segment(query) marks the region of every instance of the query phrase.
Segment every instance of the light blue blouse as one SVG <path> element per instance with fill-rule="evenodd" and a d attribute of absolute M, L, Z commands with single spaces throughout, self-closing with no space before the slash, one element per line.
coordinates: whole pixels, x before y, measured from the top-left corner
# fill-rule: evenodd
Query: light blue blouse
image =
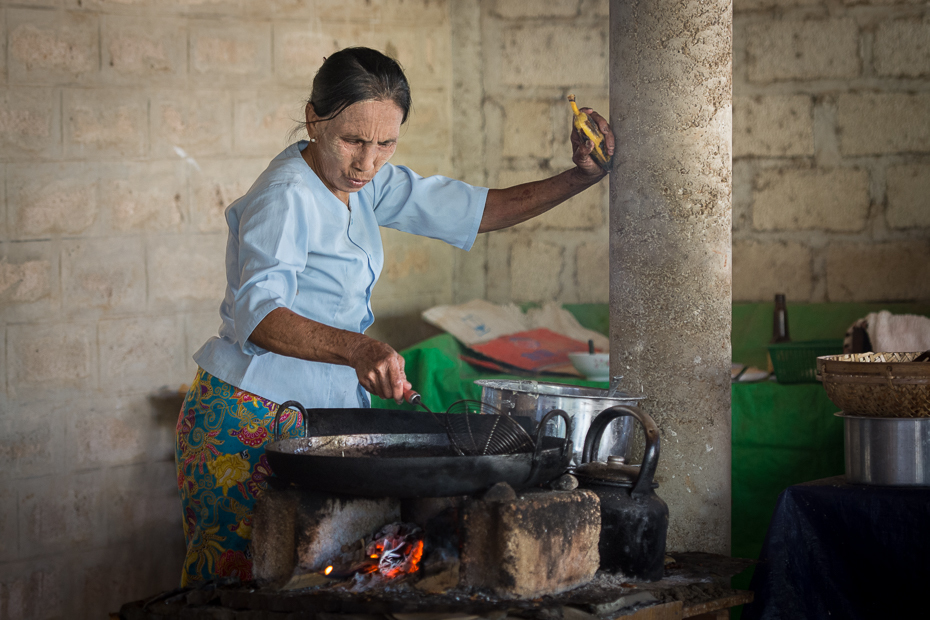
<path fill-rule="evenodd" d="M 211 338 L 194 355 L 194 360 L 206 371 L 228 383 L 278 403 L 294 399 L 311 408 L 352 408 L 370 406 L 370 399 L 351 367 L 306 361 L 269 352 L 247 341 L 253 330 L 270 311 L 281 306 L 320 323 L 362 334 L 375 321 L 370 305 L 371 293 L 384 265 L 379 225 L 441 240 L 468 251 L 476 238 L 488 190 L 441 176 L 423 178 L 404 167 L 385 164 L 370 183 L 350 197 L 350 210 L 324 186 L 299 153 L 307 144 L 303 140 L 287 148 L 273 160 L 248 191 L 225 210 L 229 231 L 226 254 L 227 288 L 220 310 L 222 322 L 218 337 Z"/>

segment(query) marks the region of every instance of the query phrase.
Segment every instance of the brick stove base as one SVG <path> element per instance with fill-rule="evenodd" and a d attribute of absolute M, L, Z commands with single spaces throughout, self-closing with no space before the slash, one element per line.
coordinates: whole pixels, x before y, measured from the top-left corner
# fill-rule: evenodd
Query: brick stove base
<path fill-rule="evenodd" d="M 270 487 L 256 504 L 253 517 L 252 541 L 253 577 L 264 586 L 280 587 L 295 575 L 320 571 L 340 552 L 343 545 L 368 536 L 383 525 L 400 520 L 400 500 L 391 498 L 376 499 L 339 497 L 299 490 L 292 487 Z"/>
<path fill-rule="evenodd" d="M 500 596 L 532 598 L 548 594 L 557 594 L 587 583 L 594 577 L 599 565 L 600 506 L 597 496 L 590 490 L 530 492 L 503 501 L 471 500 L 465 503 L 462 513 L 462 560 L 464 585 L 487 589 Z"/>
<path fill-rule="evenodd" d="M 338 497 L 272 486 L 256 507 L 253 528 L 253 552 L 256 581 L 243 584 L 220 580 L 197 588 L 166 592 L 151 599 L 123 605 L 119 617 L 125 620 L 336 620 L 332 614 L 352 615 L 354 620 L 424 620 L 401 614 L 444 614 L 432 620 L 462 620 L 462 615 L 479 616 L 486 620 L 592 620 L 624 617 L 656 620 L 688 617 L 750 601 L 752 594 L 729 591 L 728 580 L 752 562 L 704 554 L 677 554 L 664 579 L 653 583 L 629 583 L 621 576 L 597 572 L 600 508 L 597 496 L 585 490 L 551 491 L 536 489 L 518 495 L 507 485 L 497 485 L 481 498 L 447 498 L 404 501 Z M 330 581 L 317 573 L 336 555 L 385 525 L 400 520 L 418 525 L 425 532 L 422 570 L 379 584 L 377 588 L 358 592 L 356 579 Z M 434 549 L 433 564 L 427 554 Z"/>
<path fill-rule="evenodd" d="M 421 589 L 439 591 L 460 586 L 484 589 L 499 597 L 528 598 L 563 592 L 589 582 L 599 568 L 598 543 L 600 532 L 600 510 L 597 495 L 585 490 L 561 491 L 534 489 L 517 495 L 506 483 L 494 488 L 481 498 L 450 498 L 409 500 L 338 497 L 286 487 L 270 488 L 255 506 L 252 546 L 254 578 L 264 587 L 278 588 L 298 582 L 305 586 L 309 580 L 300 578 L 320 572 L 344 550 L 384 525 L 403 518 L 419 525 L 427 535 L 422 565 L 424 573 L 414 577 L 424 579 Z"/>

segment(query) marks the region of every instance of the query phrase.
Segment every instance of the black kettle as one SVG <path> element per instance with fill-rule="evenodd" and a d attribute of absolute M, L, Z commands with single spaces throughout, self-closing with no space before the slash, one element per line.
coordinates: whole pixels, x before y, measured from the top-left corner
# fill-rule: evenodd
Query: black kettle
<path fill-rule="evenodd" d="M 630 578 L 653 581 L 663 578 L 666 540 L 669 514 L 667 504 L 654 492 L 658 485 L 653 479 L 658 463 L 660 442 L 659 431 L 651 417 L 634 406 L 614 406 L 603 411 L 593 420 L 586 435 L 582 455 L 582 462 L 574 471 L 581 487 L 591 490 L 600 497 L 601 513 L 601 532 L 599 542 L 600 568 L 608 572 L 619 572 Z M 635 417 L 644 428 L 646 442 L 643 462 L 640 466 L 627 465 L 621 457 L 609 457 L 608 463 L 594 462 L 604 432 L 609 422 L 624 416 Z"/>

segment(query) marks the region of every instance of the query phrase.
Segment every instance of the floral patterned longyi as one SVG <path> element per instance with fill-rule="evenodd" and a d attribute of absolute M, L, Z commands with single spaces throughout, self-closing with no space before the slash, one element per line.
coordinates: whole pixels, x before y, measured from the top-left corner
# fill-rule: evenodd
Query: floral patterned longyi
<path fill-rule="evenodd" d="M 223 382 L 199 368 L 197 375 L 188 392 L 179 416 L 176 439 L 177 482 L 182 504 L 184 533 L 187 550 L 181 577 L 181 586 L 191 586 L 216 577 L 237 576 L 244 581 L 252 579 L 252 564 L 249 548 L 251 538 L 252 510 L 256 500 L 265 489 L 271 472 L 263 447 L 271 437 L 277 404 Z M 289 409 L 282 413 L 282 435 L 287 436 L 302 423 L 300 414 Z"/>

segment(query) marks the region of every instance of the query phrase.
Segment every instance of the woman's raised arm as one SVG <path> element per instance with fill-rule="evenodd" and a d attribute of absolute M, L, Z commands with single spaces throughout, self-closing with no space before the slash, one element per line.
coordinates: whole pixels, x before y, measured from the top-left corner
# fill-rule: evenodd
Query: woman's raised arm
<path fill-rule="evenodd" d="M 573 151 L 572 159 L 576 167 L 549 178 L 502 189 L 489 189 L 484 213 L 478 232 L 488 232 L 509 227 L 538 216 L 600 181 L 608 173 L 591 158 L 593 144 L 579 135 L 577 129 L 573 128 L 571 135 Z M 589 108 L 581 109 L 596 123 L 605 137 L 608 155 L 612 157 L 614 150 L 614 137 L 609 125 L 605 119 Z"/>

